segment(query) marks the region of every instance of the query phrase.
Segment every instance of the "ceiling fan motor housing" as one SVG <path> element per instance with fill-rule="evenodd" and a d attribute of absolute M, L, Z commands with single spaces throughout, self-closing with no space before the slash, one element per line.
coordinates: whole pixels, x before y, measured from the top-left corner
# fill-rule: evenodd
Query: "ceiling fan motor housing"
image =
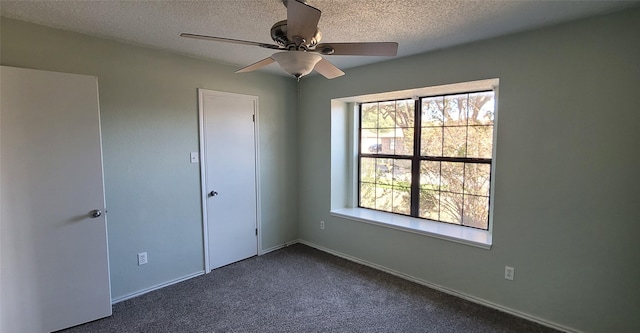
<path fill-rule="evenodd" d="M 345 73 L 322 57 L 323 55 L 388 56 L 396 56 L 398 44 L 394 42 L 363 42 L 319 44 L 323 34 L 317 27 L 320 21 L 321 11 L 314 7 L 307 5 L 305 0 L 281 0 L 287 9 L 287 19 L 276 22 L 271 28 L 270 34 L 275 44 L 271 44 L 237 39 L 196 34 L 183 33 L 179 35 L 184 37 L 260 47 L 280 51 L 267 58 L 235 71 L 241 73 L 255 71 L 276 61 L 284 71 L 292 75 L 298 79 L 314 70 L 330 80 L 345 74 Z"/>
<path fill-rule="evenodd" d="M 313 37 L 308 41 L 304 40 L 300 41 L 293 40 L 289 40 L 287 36 L 287 20 L 283 20 L 275 23 L 272 27 L 270 32 L 272 40 L 281 46 L 288 48 L 292 45 L 296 46 L 296 50 L 301 47 L 304 49 L 311 49 L 315 47 L 320 41 L 322 37 L 322 34 L 320 30 L 316 28 L 316 31 Z"/>

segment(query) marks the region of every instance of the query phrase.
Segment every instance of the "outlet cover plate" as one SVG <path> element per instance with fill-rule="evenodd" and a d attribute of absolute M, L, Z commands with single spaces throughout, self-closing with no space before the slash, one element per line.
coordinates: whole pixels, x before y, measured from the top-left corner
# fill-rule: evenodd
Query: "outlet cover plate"
<path fill-rule="evenodd" d="M 142 265 L 147 264 L 147 252 L 137 253 L 138 264 L 139 266 Z"/>
<path fill-rule="evenodd" d="M 514 276 L 515 270 L 514 268 L 509 266 L 505 266 L 505 276 L 504 274 L 505 279 L 510 280 L 514 280 Z"/>

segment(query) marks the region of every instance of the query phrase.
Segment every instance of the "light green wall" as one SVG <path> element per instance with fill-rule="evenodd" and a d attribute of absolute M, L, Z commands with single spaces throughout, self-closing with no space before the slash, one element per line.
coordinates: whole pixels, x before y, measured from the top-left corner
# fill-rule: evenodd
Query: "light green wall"
<path fill-rule="evenodd" d="M 264 250 L 298 238 L 539 318 L 587 332 L 640 332 L 640 298 L 637 236 L 640 232 L 640 205 L 637 144 L 640 140 L 640 107 L 635 98 L 640 88 L 640 9 L 631 9 L 621 13 L 348 70 L 346 76 L 329 81 L 317 76 L 301 80 L 301 102 L 297 106 L 295 80 L 261 73 L 235 75 L 232 68 L 205 61 L 48 28 L 3 18 L 1 24 L 1 61 L 3 65 L 94 75 L 99 77 L 103 135 L 113 298 L 184 276 L 202 269 L 201 223 L 197 166 L 188 163 L 188 152 L 197 150 L 197 116 L 196 87 L 260 96 L 260 133 L 263 245 Z M 493 248 L 487 250 L 342 219 L 330 217 L 330 99 L 335 98 L 482 79 L 500 77 L 500 90 Z M 516 267 L 516 279 L 508 282 L 502 278 L 505 264 Z M 135 253 L 147 250 L 150 264 L 137 267 Z M 326 230 L 319 230 L 318 220 L 326 220 Z"/>
<path fill-rule="evenodd" d="M 640 37 L 640 10 L 636 8 L 620 13 L 480 42 L 430 53 L 347 70 L 345 76 L 330 81 L 317 76 L 302 80 L 299 122 L 300 238 L 312 243 L 553 323 L 586 332 L 640 332 L 640 264 L 639 260 L 640 210 L 639 142 L 640 138 Z M 493 231 L 493 247 L 488 250 L 330 216 L 331 125 L 330 100 L 336 98 L 484 79 L 500 78 Z M 508 281 L 503 278 L 505 265 L 515 266 L 515 281 Z M 326 221 L 326 230 L 320 230 L 318 220 Z"/>
<path fill-rule="evenodd" d="M 261 213 L 263 250 L 297 239 L 297 139 L 296 86 L 294 79 L 260 73 L 234 74 L 234 68 L 192 58 L 2 18 L 1 25 L 1 65 L 92 75 L 98 76 L 102 129 L 112 294 L 114 299 L 203 270 L 202 221 L 201 215 L 199 165 L 189 163 L 189 152 L 198 151 L 198 124 L 197 87 L 259 96 L 260 166 L 262 209 Z M 149 264 L 137 267 L 136 253 L 148 251 Z"/>

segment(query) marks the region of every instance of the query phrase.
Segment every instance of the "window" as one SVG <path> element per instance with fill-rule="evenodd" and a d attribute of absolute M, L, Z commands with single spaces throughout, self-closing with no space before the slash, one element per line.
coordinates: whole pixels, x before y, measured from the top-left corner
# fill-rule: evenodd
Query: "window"
<path fill-rule="evenodd" d="M 489 230 L 489 212 L 495 107 L 493 90 L 416 98 L 362 103 L 359 108 L 358 196 L 359 207 L 486 230 Z"/>

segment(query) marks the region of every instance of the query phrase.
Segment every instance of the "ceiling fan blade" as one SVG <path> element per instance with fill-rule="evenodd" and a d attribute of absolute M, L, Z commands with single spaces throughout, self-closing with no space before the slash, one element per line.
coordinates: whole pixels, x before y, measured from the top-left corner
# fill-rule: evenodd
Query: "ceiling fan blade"
<path fill-rule="evenodd" d="M 287 0 L 287 38 L 291 41 L 295 41 L 294 37 L 296 36 L 302 38 L 307 42 L 311 41 L 316 32 L 318 23 L 322 12 L 318 9 L 295 0 Z"/>
<path fill-rule="evenodd" d="M 350 55 L 373 56 L 396 56 L 398 47 L 398 43 L 394 42 L 368 42 L 366 43 L 325 43 L 317 45 L 314 51 L 324 55 Z"/>
<path fill-rule="evenodd" d="M 254 71 L 270 64 L 276 61 L 273 58 L 269 57 L 247 66 L 236 71 L 235 73 L 241 73 Z"/>
<path fill-rule="evenodd" d="M 328 79 L 332 79 L 343 75 L 346 74 L 341 70 L 325 59 L 321 59 L 315 66 L 314 69 L 323 76 Z"/>
<path fill-rule="evenodd" d="M 202 35 L 187 33 L 180 33 L 181 37 L 206 40 L 212 41 L 223 42 L 246 45 L 255 46 L 271 49 L 281 49 L 281 47 L 277 45 L 241 40 L 226 38 L 210 36 L 206 35 Z"/>

